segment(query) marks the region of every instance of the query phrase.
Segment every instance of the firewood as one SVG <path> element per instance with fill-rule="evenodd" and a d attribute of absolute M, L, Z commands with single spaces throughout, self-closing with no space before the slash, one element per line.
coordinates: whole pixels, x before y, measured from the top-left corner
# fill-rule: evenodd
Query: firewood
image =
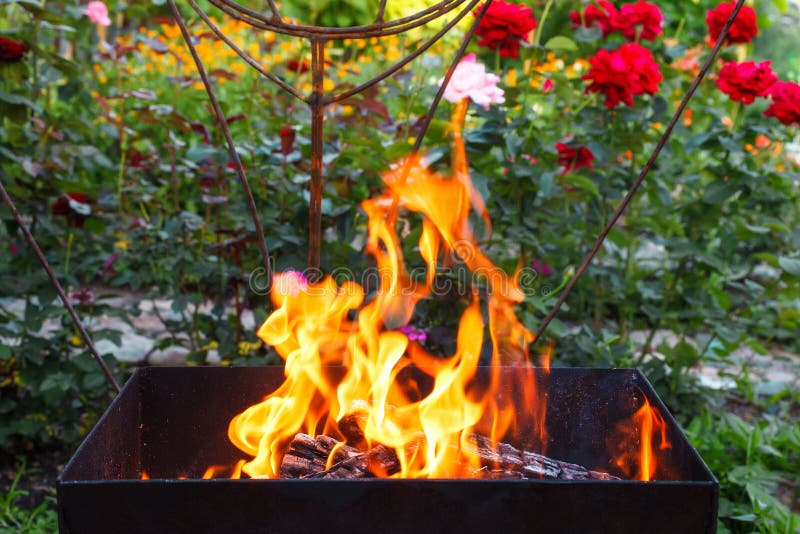
<path fill-rule="evenodd" d="M 379 475 L 385 476 L 397 473 L 400 468 L 399 461 L 394 451 L 382 445 L 377 445 L 365 451 L 357 449 L 327 436 L 322 435 L 315 438 L 305 434 L 296 434 L 283 460 L 280 472 L 282 478 L 318 478 L 341 479 L 371 478 Z M 531 479 L 592 480 L 613 480 L 618 478 L 609 474 L 591 470 L 579 465 L 553 459 L 537 453 L 522 451 L 505 442 L 493 447 L 488 437 L 472 434 L 467 437 L 467 452 L 480 458 L 482 467 L 470 473 L 476 478 L 499 479 Z M 334 456 L 329 459 L 332 451 Z"/>
<path fill-rule="evenodd" d="M 531 479 L 538 478 L 572 480 L 612 480 L 618 478 L 610 474 L 591 470 L 576 464 L 556 460 L 540 454 L 527 451 L 521 451 L 506 443 L 499 443 L 493 448 L 490 439 L 482 435 L 470 434 L 467 441 L 476 447 L 467 451 L 480 457 L 483 465 L 490 468 L 490 473 L 499 472 L 509 474 L 521 473 L 521 478 Z"/>

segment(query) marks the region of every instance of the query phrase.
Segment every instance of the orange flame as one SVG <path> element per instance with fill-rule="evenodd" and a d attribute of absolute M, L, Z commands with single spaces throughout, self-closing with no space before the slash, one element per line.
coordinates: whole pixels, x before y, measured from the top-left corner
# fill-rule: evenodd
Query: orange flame
<path fill-rule="evenodd" d="M 379 290 L 368 300 L 361 285 L 348 281 L 339 286 L 330 276 L 309 285 L 299 273 L 288 272 L 276 275 L 271 296 L 276 308 L 259 329 L 258 336 L 276 350 L 285 361 L 285 381 L 276 391 L 232 419 L 228 434 L 232 443 L 253 458 L 241 467 L 250 477 L 277 477 L 288 444 L 298 432 L 343 437 L 337 423 L 354 415 L 368 445 L 381 444 L 394 449 L 400 462 L 400 477 L 465 477 L 481 465 L 464 440 L 476 425 L 490 428 L 492 439 L 498 441 L 509 432 L 518 431 L 516 406 L 501 394 L 497 370 L 488 388 L 471 387 L 485 343 L 491 343 L 492 364 L 528 365 L 528 346 L 535 337 L 518 319 L 512 307 L 524 299 L 517 274 L 509 277 L 482 252 L 468 222 L 473 207 L 491 229 L 484 203 L 470 181 L 464 145 L 460 132 L 467 104 L 457 105 L 452 123 L 454 134 L 453 176 L 443 176 L 427 168 L 417 153 L 398 163 L 381 176 L 389 189 L 382 195 L 361 204 L 368 216 L 366 252 L 374 258 L 379 276 Z M 484 312 L 477 290 L 459 322 L 455 353 L 446 358 L 435 357 L 398 330 L 409 324 L 416 304 L 431 294 L 438 264 L 456 256 L 472 271 L 476 284 L 485 285 L 488 297 Z M 420 214 L 424 221 L 418 250 L 428 269 L 423 281 L 407 274 L 401 244 L 396 232 L 398 207 Z M 532 367 L 520 387 L 526 392 L 526 408 L 535 416 L 535 441 L 543 446 L 545 441 L 544 404 L 537 391 Z M 412 364 L 431 378 L 432 387 L 422 387 L 401 372 Z M 344 367 L 344 376 L 332 376 L 328 366 Z"/>
<path fill-rule="evenodd" d="M 616 452 L 614 462 L 628 477 L 643 481 L 655 480 L 657 470 L 665 471 L 667 467 L 661 459 L 660 451 L 672 448 L 667 436 L 667 426 L 659 410 L 651 405 L 645 397 L 643 405 L 634 413 L 630 420 L 621 422 L 617 428 L 617 432 L 610 437 L 612 453 Z"/>

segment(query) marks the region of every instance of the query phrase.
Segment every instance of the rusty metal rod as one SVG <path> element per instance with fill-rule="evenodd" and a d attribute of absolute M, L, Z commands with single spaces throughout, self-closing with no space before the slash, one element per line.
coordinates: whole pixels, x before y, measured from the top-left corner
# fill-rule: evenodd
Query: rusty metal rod
<path fill-rule="evenodd" d="M 216 26 L 194 0 L 187 0 L 190 6 L 216 36 L 224 42 L 238 55 L 247 63 L 262 75 L 301 101 L 307 102 L 307 99 L 298 91 L 281 78 L 267 71 L 262 65 L 246 52 L 239 47 Z"/>
<path fill-rule="evenodd" d="M 585 257 L 553 307 L 537 329 L 534 340 L 529 346 L 533 345 L 542 335 L 550 323 L 557 314 L 568 296 L 586 270 L 588 266 L 596 255 L 608 235 L 628 206 L 640 186 L 655 163 L 661 151 L 668 141 L 677 122 L 716 58 L 727 37 L 730 28 L 743 5 L 745 0 L 739 0 L 734 8 L 710 54 L 674 113 L 653 152 L 619 205 L 596 240 L 590 251 Z"/>
<path fill-rule="evenodd" d="M 353 88 L 327 98 L 324 102 L 329 103 L 339 102 L 357 94 L 387 78 L 401 69 L 425 52 L 448 32 L 482 0 L 471 0 L 467 7 L 463 10 L 432 37 L 420 45 L 410 54 L 380 74 Z M 461 54 L 457 53 L 453 64 L 457 64 L 463 55 L 463 50 Z M 472 32 L 468 32 L 467 44 L 472 35 Z M 487 1 L 490 5 L 491 0 Z M 479 21 L 480 17 L 475 19 Z"/>
<path fill-rule="evenodd" d="M 380 0 L 378 9 L 376 14 L 376 18 L 375 22 L 378 24 L 384 24 L 384 17 L 387 0 Z"/>
<path fill-rule="evenodd" d="M 211 4 L 232 17 L 260 29 L 275 31 L 282 34 L 309 38 L 316 37 L 331 39 L 381 37 L 403 32 L 409 29 L 421 26 L 447 13 L 462 4 L 465 0 L 445 0 L 409 16 L 387 22 L 378 21 L 372 24 L 348 27 L 323 27 L 300 24 L 288 23 L 274 17 L 267 18 L 257 12 L 230 0 L 209 0 Z"/>
<path fill-rule="evenodd" d="M 468 45 L 486 13 L 491 5 L 493 0 L 486 0 L 480 11 L 475 14 L 475 18 L 471 26 L 463 38 L 460 46 L 450 66 L 447 71 L 441 84 L 427 113 L 422 122 L 417 137 L 413 146 L 413 152 L 418 152 L 438 106 L 451 79 L 457 67 L 464 55 Z"/>
<path fill-rule="evenodd" d="M 263 229 L 253 195 L 240 157 L 238 153 L 224 114 L 211 84 L 210 80 L 194 45 L 190 34 L 183 18 L 174 1 L 168 0 L 171 9 L 184 39 L 189 49 L 204 85 L 220 128 L 221 128 L 227 143 L 230 158 L 234 163 L 236 172 L 246 197 L 251 217 L 255 226 L 258 244 L 261 254 L 267 280 L 267 290 L 271 289 L 272 277 L 272 269 Z"/>
<path fill-rule="evenodd" d="M 461 45 L 457 51 L 453 60 L 445 74 L 442 82 L 427 113 L 423 119 L 418 132 L 412 149 L 412 153 L 417 153 L 421 148 L 422 142 L 445 91 L 473 36 L 482 19 L 488 10 L 493 0 L 486 0 L 480 11 L 475 14 L 475 19 L 467 32 L 462 39 Z M 387 220 L 392 221 L 396 221 L 399 204 L 399 196 L 393 192 L 392 195 L 392 203 L 387 213 Z M 399 183 L 403 184 L 407 179 L 411 168 L 410 164 L 412 160 L 408 159 L 404 164 L 403 172 L 400 175 Z"/>
<path fill-rule="evenodd" d="M 120 387 L 107 365 L 100 355 L 88 333 L 46 258 L 34 237 L 23 220 L 14 203 L 1 181 L 0 182 L 0 194 L 23 233 L 28 243 L 33 250 L 47 274 L 60 299 L 66 308 L 80 334 L 83 341 L 102 370 L 108 381 L 116 393 L 120 393 Z"/>
<path fill-rule="evenodd" d="M 323 91 L 325 60 L 325 40 L 313 38 L 311 42 L 311 51 L 312 93 L 309 105 L 311 112 L 311 173 L 309 215 L 309 236 L 308 265 L 309 269 L 318 270 L 320 266 L 321 232 L 323 183 L 322 173 L 324 118 L 324 110 Z"/>

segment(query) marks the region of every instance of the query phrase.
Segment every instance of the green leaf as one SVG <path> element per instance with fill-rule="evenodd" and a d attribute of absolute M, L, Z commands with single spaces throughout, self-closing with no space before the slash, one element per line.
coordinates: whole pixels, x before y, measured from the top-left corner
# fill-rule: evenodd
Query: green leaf
<path fill-rule="evenodd" d="M 11 349 L 9 346 L 5 345 L 0 345 L 0 361 L 10 360 L 11 356 Z"/>
<path fill-rule="evenodd" d="M 8 93 L 0 91 L 0 100 L 7 103 L 17 105 L 22 105 L 28 107 L 38 114 L 42 114 L 43 113 L 40 107 L 35 104 L 34 102 L 23 96 L 18 94 Z"/>
<path fill-rule="evenodd" d="M 721 180 L 710 183 L 703 193 L 703 200 L 710 204 L 721 204 L 737 192 L 738 188 L 729 183 Z"/>
<path fill-rule="evenodd" d="M 576 174 L 567 174 L 561 177 L 561 181 L 578 189 L 589 193 L 593 196 L 599 198 L 600 195 L 598 186 L 590 179 L 584 176 Z"/>
<path fill-rule="evenodd" d="M 555 36 L 548 40 L 544 45 L 546 49 L 559 52 L 564 51 L 577 51 L 578 47 L 576 43 L 571 39 L 564 36 Z"/>
<path fill-rule="evenodd" d="M 796 276 L 800 276 L 800 258 L 791 258 L 784 256 L 779 256 L 778 259 L 778 265 L 786 272 L 792 275 Z"/>

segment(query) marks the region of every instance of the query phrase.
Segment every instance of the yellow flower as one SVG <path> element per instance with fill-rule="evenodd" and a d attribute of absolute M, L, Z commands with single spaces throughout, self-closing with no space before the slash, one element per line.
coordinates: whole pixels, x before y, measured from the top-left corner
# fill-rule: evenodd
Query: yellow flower
<path fill-rule="evenodd" d="M 126 239 L 122 239 L 114 243 L 114 246 L 119 249 L 123 250 L 127 250 L 129 249 L 130 241 Z"/>
<path fill-rule="evenodd" d="M 206 351 L 219 348 L 218 347 L 218 343 L 215 341 L 210 341 L 210 342 L 200 348 L 201 351 Z"/>
<path fill-rule="evenodd" d="M 73 346 L 78 347 L 82 346 L 83 342 L 83 341 L 80 336 L 76 335 L 78 334 L 73 334 L 71 338 L 70 337 L 70 342 Z"/>
<path fill-rule="evenodd" d="M 238 353 L 243 356 L 245 356 L 256 351 L 260 349 L 263 343 L 259 340 L 260 341 L 251 342 L 243 341 L 238 344 Z"/>
<path fill-rule="evenodd" d="M 517 74 L 516 69 L 511 68 L 506 74 L 505 84 L 510 87 L 517 87 Z"/>

